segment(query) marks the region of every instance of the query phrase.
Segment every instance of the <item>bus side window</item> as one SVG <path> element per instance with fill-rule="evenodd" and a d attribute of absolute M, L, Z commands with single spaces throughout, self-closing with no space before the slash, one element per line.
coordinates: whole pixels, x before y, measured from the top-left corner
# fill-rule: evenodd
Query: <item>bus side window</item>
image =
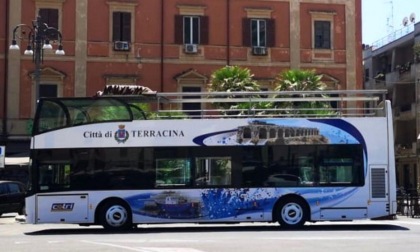
<path fill-rule="evenodd" d="M 185 187 L 191 185 L 191 166 L 189 158 L 174 158 L 172 159 L 156 159 L 156 170 L 155 183 L 155 187 Z"/>
<path fill-rule="evenodd" d="M 300 176 L 302 179 L 302 180 L 301 184 L 304 186 L 313 186 L 317 185 L 317 181 L 318 181 L 317 177 L 318 177 L 313 167 L 300 167 Z"/>
<path fill-rule="evenodd" d="M 39 183 L 45 185 L 52 184 L 53 178 L 52 170 L 47 168 L 47 169 L 40 173 L 39 179 Z"/>
<path fill-rule="evenodd" d="M 196 169 L 195 186 L 214 186 L 231 185 L 231 169 L 232 171 L 231 162 L 232 164 L 230 157 L 212 157 L 210 158 L 205 157 L 201 158 L 196 158 Z"/>

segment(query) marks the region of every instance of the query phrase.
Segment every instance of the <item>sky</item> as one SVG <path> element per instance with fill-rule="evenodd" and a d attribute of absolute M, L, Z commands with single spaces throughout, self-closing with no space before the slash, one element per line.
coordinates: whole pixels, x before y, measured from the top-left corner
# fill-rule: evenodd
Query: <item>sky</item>
<path fill-rule="evenodd" d="M 416 23 L 420 22 L 420 0 L 362 0 L 362 43 L 367 44 L 371 44 L 385 37 L 393 31 L 397 31 L 403 29 L 407 29 L 403 25 L 403 20 L 405 17 L 409 18 L 412 13 L 416 15 L 415 22 Z M 411 25 L 410 21 L 407 22 Z"/>

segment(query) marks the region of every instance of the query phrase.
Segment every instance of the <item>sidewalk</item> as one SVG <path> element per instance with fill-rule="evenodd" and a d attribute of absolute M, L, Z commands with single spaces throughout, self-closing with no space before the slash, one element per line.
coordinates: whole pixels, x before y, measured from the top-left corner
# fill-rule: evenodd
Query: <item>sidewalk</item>
<path fill-rule="evenodd" d="M 403 215 L 397 215 L 396 218 L 396 220 L 407 221 L 415 222 L 419 222 L 420 224 L 420 217 L 414 217 Z"/>

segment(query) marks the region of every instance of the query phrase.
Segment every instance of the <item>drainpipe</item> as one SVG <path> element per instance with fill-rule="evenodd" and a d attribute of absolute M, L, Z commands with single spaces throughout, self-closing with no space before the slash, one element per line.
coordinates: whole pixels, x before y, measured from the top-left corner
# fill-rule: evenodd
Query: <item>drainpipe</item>
<path fill-rule="evenodd" d="M 226 29 L 227 33 L 226 36 L 227 34 L 227 55 L 226 59 L 227 63 L 226 63 L 229 67 L 230 63 L 230 0 L 227 0 L 226 4 L 227 4 L 226 8 L 227 14 L 227 25 Z"/>
<path fill-rule="evenodd" d="M 8 44 L 6 41 L 4 44 L 5 59 L 5 63 L 4 70 L 5 71 L 3 80 L 4 84 L 3 91 L 3 108 L 2 129 L 2 143 L 3 141 L 6 145 L 8 132 L 7 131 L 7 117 L 8 119 L 7 110 L 7 94 L 8 88 L 7 90 L 8 84 L 7 85 L 8 75 Z M 5 13 L 5 40 L 9 42 L 9 0 L 6 0 Z"/>

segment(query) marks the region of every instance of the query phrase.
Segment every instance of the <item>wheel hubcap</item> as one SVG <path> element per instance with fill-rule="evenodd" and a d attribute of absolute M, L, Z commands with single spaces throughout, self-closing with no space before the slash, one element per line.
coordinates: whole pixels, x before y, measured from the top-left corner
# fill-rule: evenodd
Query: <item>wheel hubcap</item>
<path fill-rule="evenodd" d="M 285 223 L 289 224 L 290 225 L 294 225 L 298 223 L 302 220 L 303 216 L 303 211 L 302 207 L 298 204 L 294 203 L 289 203 L 282 207 L 281 217 Z"/>
<path fill-rule="evenodd" d="M 109 208 L 106 213 L 106 222 L 111 226 L 115 227 L 119 227 L 125 224 L 128 218 L 128 214 L 126 209 L 124 207 L 117 205 Z"/>

